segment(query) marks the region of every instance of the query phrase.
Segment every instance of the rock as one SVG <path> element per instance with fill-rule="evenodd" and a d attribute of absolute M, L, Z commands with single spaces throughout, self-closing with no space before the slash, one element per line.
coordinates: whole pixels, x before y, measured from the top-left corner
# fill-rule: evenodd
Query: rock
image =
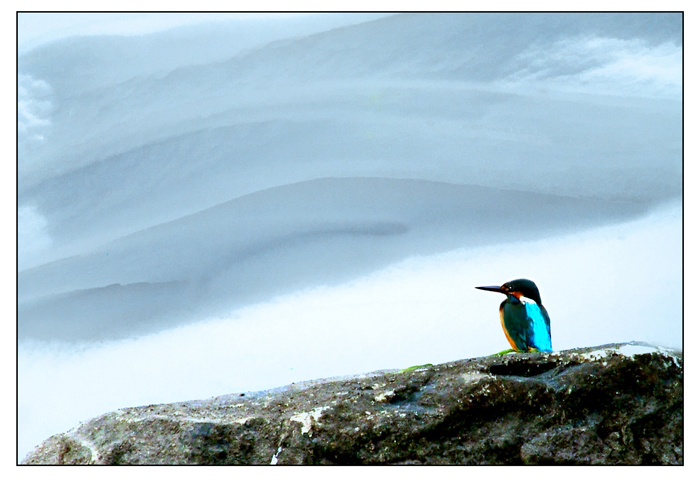
<path fill-rule="evenodd" d="M 22 464 L 484 464 L 683 464 L 683 419 L 682 356 L 679 352 L 634 342 L 545 354 L 535 353 L 485 357 L 417 368 L 406 372 L 384 371 L 358 376 L 311 381 L 264 392 L 226 395 L 206 400 L 123 409 L 94 418 L 65 433 L 48 438 L 28 455 Z"/>

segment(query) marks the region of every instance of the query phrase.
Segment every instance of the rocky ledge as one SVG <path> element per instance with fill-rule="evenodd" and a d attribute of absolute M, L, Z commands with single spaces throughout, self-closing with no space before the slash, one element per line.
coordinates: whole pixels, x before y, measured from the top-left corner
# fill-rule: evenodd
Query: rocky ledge
<path fill-rule="evenodd" d="M 510 464 L 683 464 L 682 356 L 679 352 L 633 342 L 551 353 L 511 354 L 465 360 L 403 371 L 383 371 L 357 376 L 312 381 L 263 392 L 226 395 L 206 400 L 123 409 L 94 418 L 65 433 L 48 438 L 25 458 L 24 464 Z"/>

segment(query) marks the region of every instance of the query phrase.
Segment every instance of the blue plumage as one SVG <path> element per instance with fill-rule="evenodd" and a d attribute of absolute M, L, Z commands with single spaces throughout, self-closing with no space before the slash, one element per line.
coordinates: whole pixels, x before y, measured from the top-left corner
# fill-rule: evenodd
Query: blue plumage
<path fill-rule="evenodd" d="M 513 350 L 525 352 L 532 350 L 547 352 L 552 352 L 550 319 L 546 310 L 542 304 L 539 291 L 533 281 L 526 279 L 516 279 L 499 286 L 491 286 L 475 287 L 483 290 L 502 293 L 506 295 L 506 299 L 502 302 L 499 309 L 503 330 Z M 524 299 L 529 299 L 535 302 L 529 302 Z"/>
<path fill-rule="evenodd" d="M 549 317 L 544 307 L 535 303 L 524 303 L 528 319 L 530 322 L 530 330 L 527 335 L 527 344 L 528 348 L 536 349 L 545 352 L 552 352 L 551 333 Z"/>

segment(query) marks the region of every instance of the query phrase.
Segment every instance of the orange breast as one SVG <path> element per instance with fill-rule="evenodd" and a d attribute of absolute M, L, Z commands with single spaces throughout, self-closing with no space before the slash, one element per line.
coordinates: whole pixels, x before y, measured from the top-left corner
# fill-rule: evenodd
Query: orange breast
<path fill-rule="evenodd" d="M 515 343 L 509 334 L 504 323 L 503 307 L 502 309 L 501 307 L 499 311 L 501 324 L 505 335 L 512 349 L 518 351 L 518 349 Z"/>

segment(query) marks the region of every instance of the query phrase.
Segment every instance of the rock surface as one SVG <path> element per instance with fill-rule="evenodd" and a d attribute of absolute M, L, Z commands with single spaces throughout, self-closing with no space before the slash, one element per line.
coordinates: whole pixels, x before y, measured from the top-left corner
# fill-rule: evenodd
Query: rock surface
<path fill-rule="evenodd" d="M 94 418 L 65 433 L 51 437 L 31 452 L 22 464 L 496 464 L 683 464 L 683 417 L 682 354 L 643 343 L 632 342 L 546 354 L 536 353 L 485 357 L 417 368 L 406 372 L 384 371 L 358 376 L 311 381 L 264 392 L 226 395 L 206 400 L 123 409 Z"/>

